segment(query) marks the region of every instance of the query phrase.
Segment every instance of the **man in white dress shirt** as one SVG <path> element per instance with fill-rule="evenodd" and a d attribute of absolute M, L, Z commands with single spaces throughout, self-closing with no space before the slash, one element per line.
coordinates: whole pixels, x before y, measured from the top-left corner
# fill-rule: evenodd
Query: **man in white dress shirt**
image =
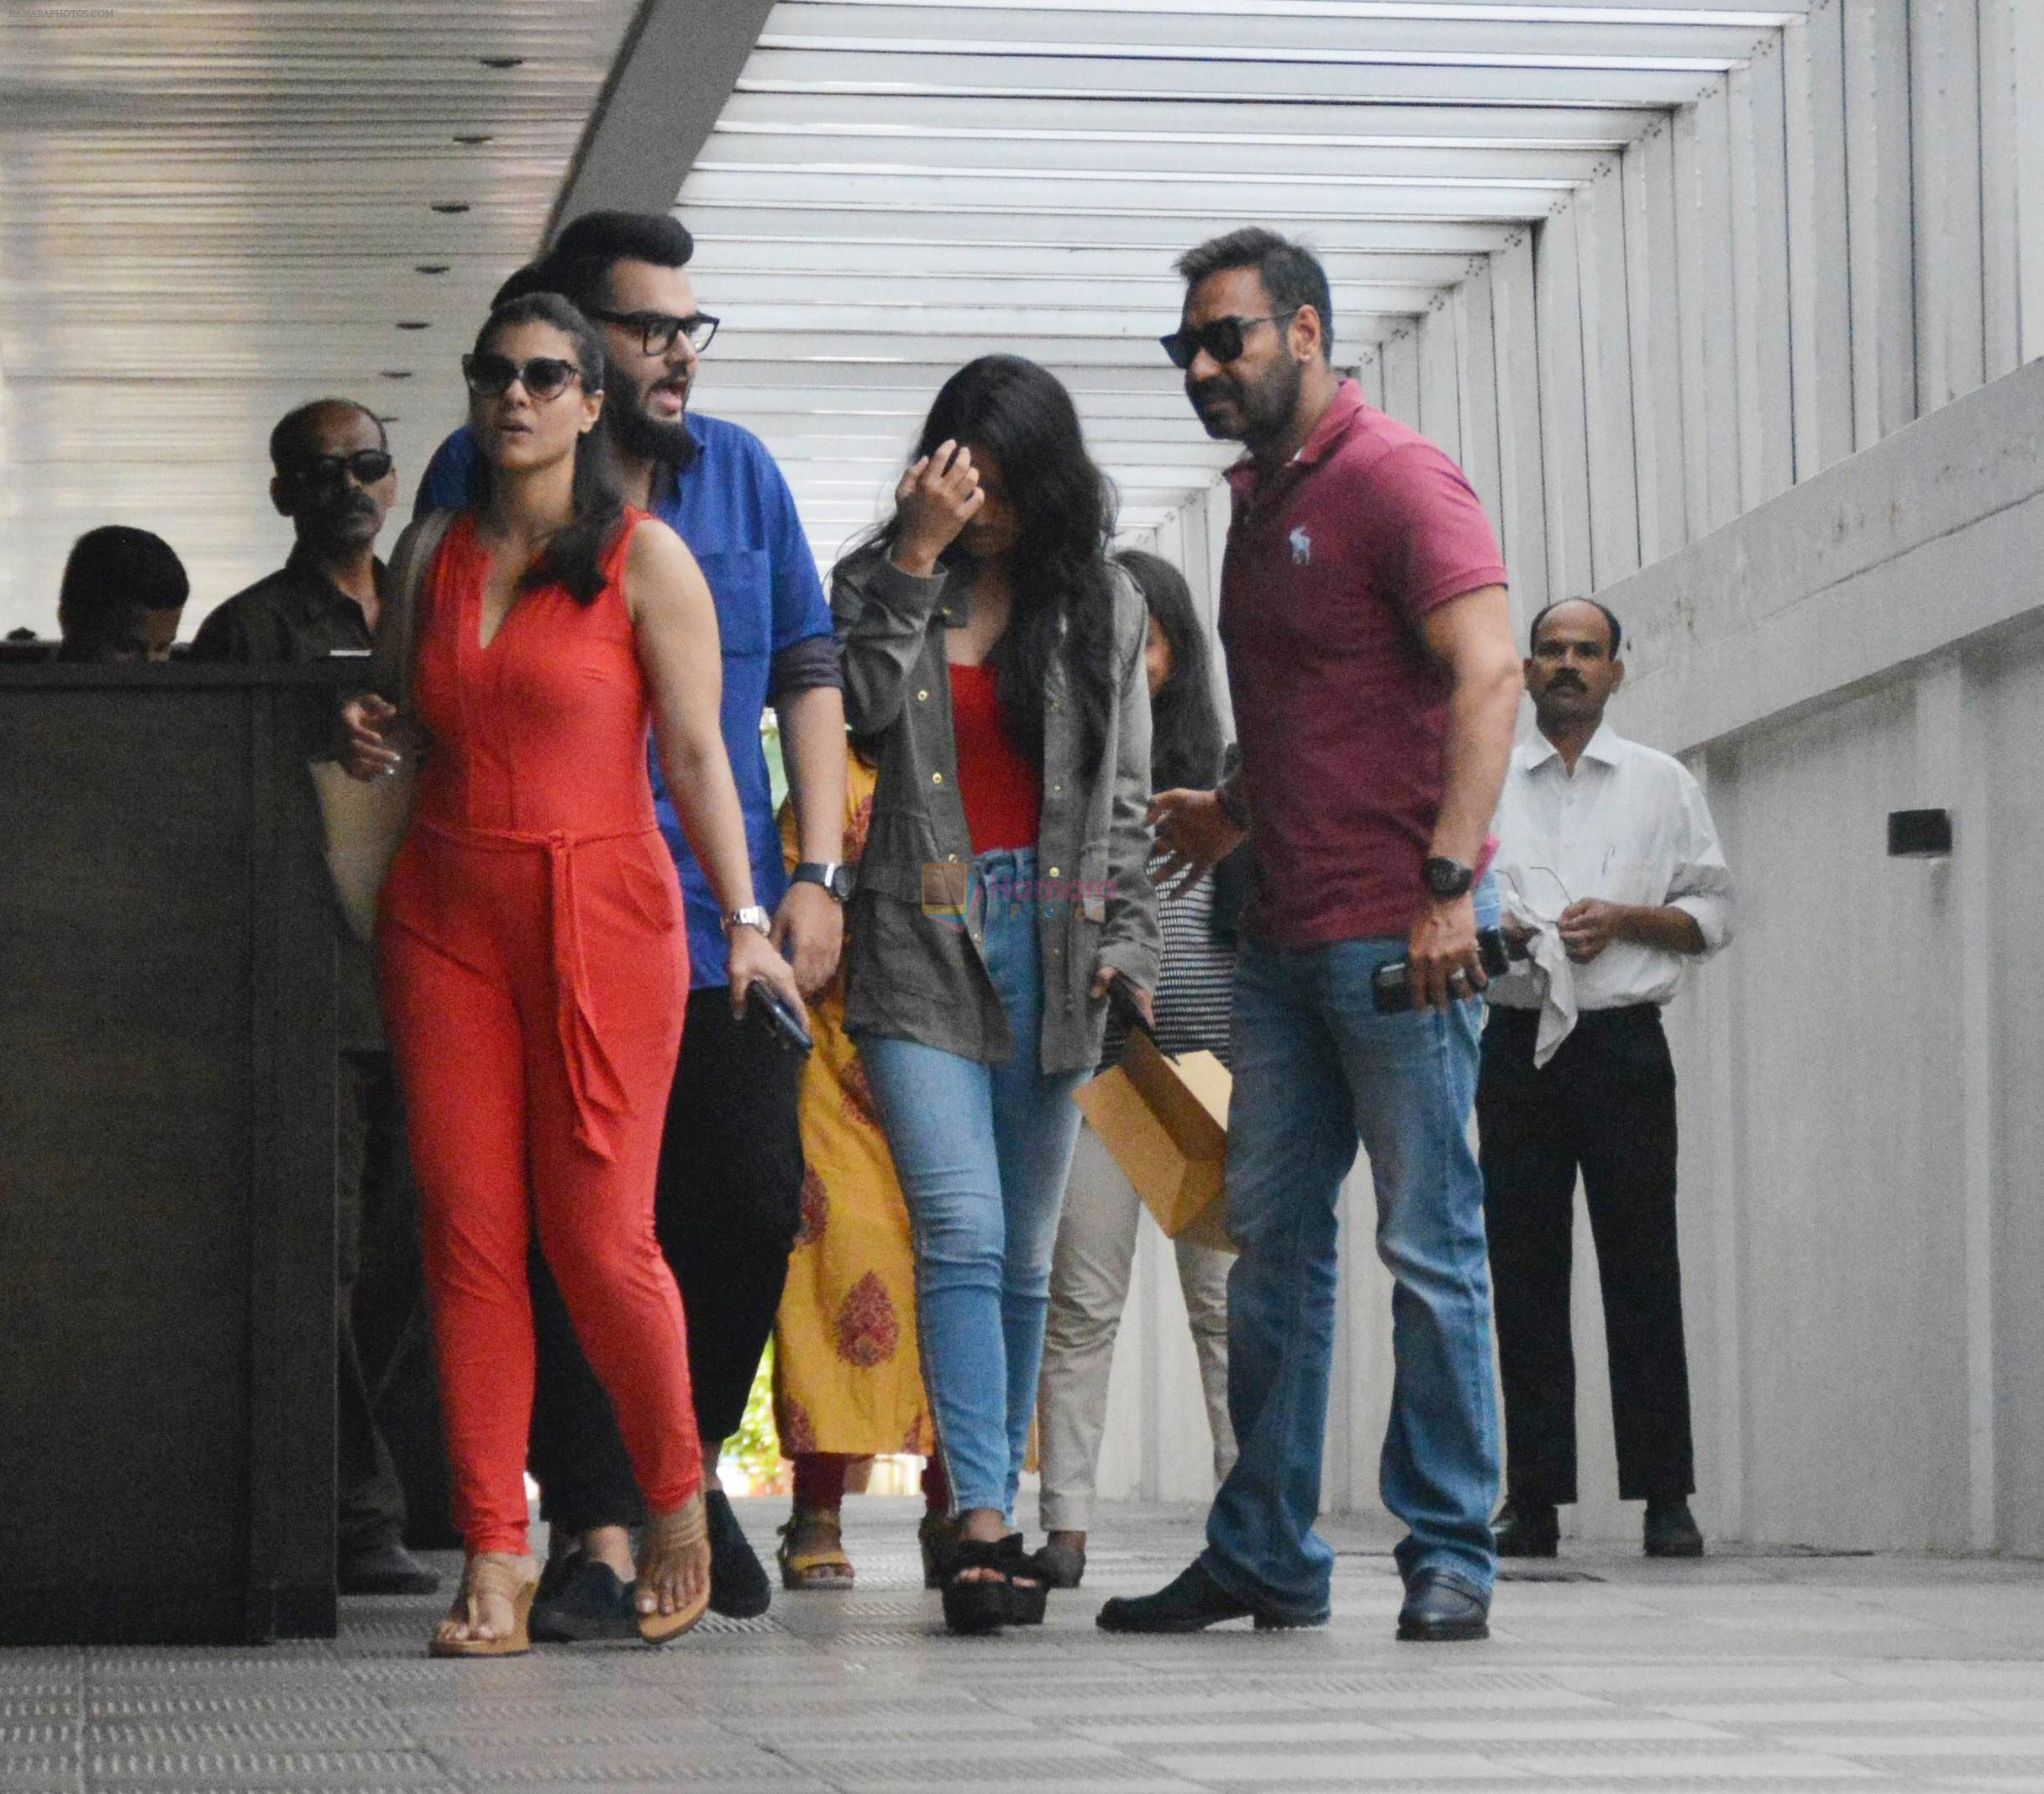
<path fill-rule="evenodd" d="M 1539 732 L 1514 751 L 1494 825 L 1507 935 L 1531 954 L 1529 965 L 1492 983 L 1476 1104 L 1505 1419 L 1507 1501 L 1496 1528 L 1500 1555 L 1553 1556 L 1558 1504 L 1576 1500 L 1575 1380 L 1569 1319 L 1572 1209 L 1579 1171 L 1584 1185 L 1602 1290 L 1621 1499 L 1645 1501 L 1644 1548 L 1650 1555 L 1700 1555 L 1703 1540 L 1687 1502 L 1695 1485 L 1677 1239 L 1675 1078 L 1659 1015 L 1692 962 L 1711 955 L 1730 938 L 1731 880 L 1700 786 L 1678 760 L 1616 736 L 1602 716 L 1624 674 L 1618 619 L 1593 600 L 1553 605 L 1534 620 L 1525 674 Z"/>

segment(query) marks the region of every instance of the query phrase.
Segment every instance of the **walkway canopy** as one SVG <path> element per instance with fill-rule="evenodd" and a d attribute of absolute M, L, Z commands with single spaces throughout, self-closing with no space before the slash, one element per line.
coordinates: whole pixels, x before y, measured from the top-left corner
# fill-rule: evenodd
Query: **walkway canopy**
<path fill-rule="evenodd" d="M 48 623 L 63 553 L 81 529 L 113 519 L 158 528 L 187 555 L 198 611 L 276 561 L 284 536 L 265 497 L 266 430 L 289 404 L 331 391 L 362 397 L 386 416 L 407 478 L 461 412 L 456 360 L 497 281 L 539 247 L 551 221 L 597 203 L 678 203 L 700 240 L 698 286 L 726 321 L 701 382 L 701 402 L 760 431 L 787 466 L 821 559 L 870 518 L 937 383 L 969 355 L 1001 347 L 1039 358 L 1069 380 L 1135 531 L 1167 519 L 1229 456 L 1200 438 L 1153 339 L 1176 318 L 1175 254 L 1214 229 L 1254 218 L 1309 237 L 1333 275 L 1339 356 L 1360 365 L 1637 139 L 1765 49 L 1805 8 L 1603 0 L 1537 5 L 1497 0 L 728 0 L 714 7 L 678 0 L 439 0 L 425 8 L 352 0 L 155 0 L 0 12 L 0 623 Z"/>

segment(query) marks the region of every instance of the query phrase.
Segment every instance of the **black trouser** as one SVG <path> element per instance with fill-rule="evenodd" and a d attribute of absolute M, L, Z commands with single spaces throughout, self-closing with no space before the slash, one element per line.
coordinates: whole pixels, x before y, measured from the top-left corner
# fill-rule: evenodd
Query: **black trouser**
<path fill-rule="evenodd" d="M 800 1215 L 803 1169 L 798 1114 L 801 1063 L 763 1030 L 733 1017 L 728 990 L 717 987 L 692 993 L 663 1137 L 656 1200 L 656 1230 L 684 1302 L 694 1405 L 701 1438 L 720 1442 L 737 1431 L 780 1299 Z M 530 1457 L 551 1524 L 577 1534 L 601 1525 L 636 1524 L 642 1515 L 638 1492 L 610 1403 L 581 1350 L 559 1291 L 536 1246 L 529 1262 L 539 1357 Z"/>
<path fill-rule="evenodd" d="M 1508 1492 L 1516 1502 L 1560 1504 L 1577 1499 L 1574 1364 L 1570 1335 L 1571 1235 L 1577 1172 L 1582 1176 L 1602 1291 L 1621 1498 L 1686 1497 L 1695 1487 L 1676 1223 L 1677 1143 L 1674 1073 L 1656 1006 L 1585 1013 L 1546 1067 L 1532 1065 L 1537 1013 L 1494 1008 L 1484 1031 L 1476 1104 L 1505 1420 Z"/>
<path fill-rule="evenodd" d="M 423 1292 L 416 1242 L 416 1204 L 404 1143 L 402 1111 L 392 1062 L 386 1051 L 349 1050 L 339 1053 L 337 1064 L 337 1453 L 338 1549 L 343 1558 L 402 1540 L 407 1505 L 392 1457 L 377 1423 L 376 1393 L 412 1334 L 423 1325 Z"/>

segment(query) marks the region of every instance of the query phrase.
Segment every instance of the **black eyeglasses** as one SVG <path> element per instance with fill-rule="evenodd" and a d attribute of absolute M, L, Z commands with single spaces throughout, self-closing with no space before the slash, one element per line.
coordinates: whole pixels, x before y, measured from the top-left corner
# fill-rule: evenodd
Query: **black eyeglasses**
<path fill-rule="evenodd" d="M 590 308 L 589 316 L 638 333 L 642 351 L 649 357 L 668 354 L 678 338 L 685 336 L 696 354 L 704 353 L 716 333 L 720 320 L 713 315 L 697 313 L 684 317 L 649 311 L 623 312 Z"/>
<path fill-rule="evenodd" d="M 1225 365 L 1238 359 L 1244 351 L 1246 330 L 1256 324 L 1288 320 L 1300 308 L 1295 307 L 1281 312 L 1255 317 L 1225 317 L 1211 321 L 1196 329 L 1182 329 L 1159 338 L 1172 365 L 1181 370 L 1188 368 L 1202 349 L 1216 362 Z"/>
<path fill-rule="evenodd" d="M 486 353 L 464 356 L 462 365 L 465 378 L 472 393 L 490 398 L 505 393 L 514 382 L 521 384 L 530 398 L 537 401 L 549 401 L 582 376 L 582 370 L 571 360 L 552 357 L 533 357 L 520 364 L 500 354 Z"/>
<path fill-rule="evenodd" d="M 350 475 L 360 486 L 373 485 L 391 474 L 395 462 L 387 451 L 365 449 L 348 454 L 311 456 L 298 463 L 292 469 L 292 476 L 305 485 L 318 487 L 334 486 Z"/>

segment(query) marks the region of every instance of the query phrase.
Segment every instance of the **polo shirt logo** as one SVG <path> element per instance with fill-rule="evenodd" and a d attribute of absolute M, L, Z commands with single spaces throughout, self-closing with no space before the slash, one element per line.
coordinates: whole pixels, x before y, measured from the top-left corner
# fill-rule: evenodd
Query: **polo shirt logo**
<path fill-rule="evenodd" d="M 1309 565 L 1311 559 L 1311 539 L 1306 527 L 1302 525 L 1295 527 L 1290 532 L 1289 540 L 1293 563 L 1297 565 Z"/>

